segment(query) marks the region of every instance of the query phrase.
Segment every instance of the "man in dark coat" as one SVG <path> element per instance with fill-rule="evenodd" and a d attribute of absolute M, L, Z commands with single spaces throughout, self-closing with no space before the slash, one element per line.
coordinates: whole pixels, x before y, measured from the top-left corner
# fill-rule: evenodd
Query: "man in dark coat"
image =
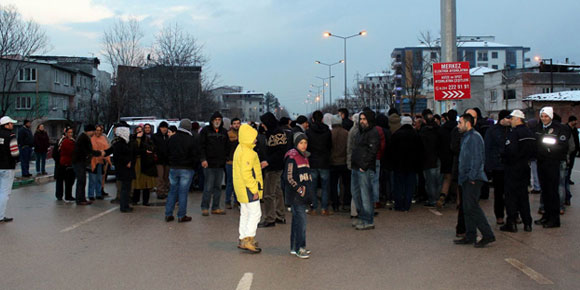
<path fill-rule="evenodd" d="M 279 127 L 279 122 L 272 113 L 268 112 L 261 116 L 260 119 L 265 130 L 265 155 L 267 166 L 263 167 L 264 175 L 264 192 L 263 196 L 264 206 L 264 217 L 263 221 L 259 223 L 258 227 L 262 228 L 267 227 L 272 227 L 279 223 L 286 224 L 285 215 L 285 207 L 283 193 L 281 187 L 281 177 L 284 165 L 284 156 L 288 150 L 292 148 L 292 138 L 283 129 Z"/>
<path fill-rule="evenodd" d="M 374 223 L 373 183 L 376 166 L 376 158 L 380 145 L 380 139 L 379 134 L 375 126 L 375 114 L 371 111 L 363 111 L 359 116 L 359 126 L 360 130 L 355 137 L 355 142 L 351 158 L 351 167 L 356 177 L 359 186 L 353 188 L 352 194 L 359 218 L 353 223 L 357 230 L 369 230 L 375 228 Z"/>
<path fill-rule="evenodd" d="M 484 139 L 485 141 L 485 155 L 486 159 L 485 166 L 485 171 L 491 173 L 494 190 L 494 211 L 497 223 L 498 224 L 504 224 L 505 209 L 504 196 L 504 189 L 505 185 L 504 178 L 505 173 L 504 169 L 504 165 L 502 161 L 502 156 L 504 152 L 507 136 L 511 129 L 509 116 L 510 112 L 506 110 L 501 110 L 498 115 L 498 122 L 488 130 Z"/>
<path fill-rule="evenodd" d="M 422 171 L 423 159 L 423 144 L 419 135 L 412 126 L 412 118 L 404 115 L 401 119 L 401 127 L 392 135 L 390 152 L 394 174 L 394 178 L 395 210 L 400 211 L 409 211 L 411 206 L 412 198 L 417 185 L 417 174 Z"/>
<path fill-rule="evenodd" d="M 345 130 L 349 131 L 353 126 L 354 122 L 349 118 L 349 113 L 348 109 L 344 108 L 342 108 L 338 110 L 340 116 L 342 120 L 342 126 Z"/>
<path fill-rule="evenodd" d="M 90 124 L 84 126 L 84 132 L 80 134 L 77 138 L 72 158 L 72 165 L 77 179 L 75 200 L 77 205 L 89 205 L 93 202 L 86 200 L 86 170 L 93 156 L 104 156 L 104 152 L 93 150 L 91 139 L 96 129 L 94 125 Z"/>
<path fill-rule="evenodd" d="M 306 132 L 309 141 L 308 144 L 308 150 L 311 154 L 310 158 L 310 165 L 314 188 L 316 189 L 319 179 L 320 179 L 322 198 L 321 203 L 322 215 L 329 215 L 328 206 L 328 200 L 330 188 L 330 158 L 332 146 L 332 135 L 327 125 L 322 122 L 323 114 L 321 111 L 315 111 L 312 116 L 312 124 Z M 308 213 L 315 214 L 318 208 L 318 200 L 314 194 L 313 203 L 313 209 Z"/>
<path fill-rule="evenodd" d="M 571 195 L 570 189 L 570 185 L 574 185 L 574 183 L 571 179 L 572 172 L 575 162 L 576 157 L 580 151 L 580 143 L 577 126 L 577 117 L 573 115 L 568 118 L 568 127 L 570 128 L 571 136 L 572 140 L 573 138 L 574 149 L 568 150 L 570 151 L 568 159 L 567 169 L 566 188 L 565 205 L 570 205 Z"/>
<path fill-rule="evenodd" d="M 157 133 L 153 135 L 152 139 L 154 146 L 154 152 L 156 157 L 157 179 L 157 191 L 156 191 L 158 199 L 165 199 L 167 195 L 169 188 L 169 165 L 168 156 L 169 152 L 168 143 L 169 138 L 168 134 L 168 123 L 164 121 L 159 124 Z"/>
<path fill-rule="evenodd" d="M 428 199 L 425 203 L 425 206 L 430 207 L 435 207 L 436 202 L 439 197 L 440 189 L 440 175 L 439 148 L 438 144 L 440 144 L 439 137 L 439 128 L 434 119 L 432 111 L 429 109 L 425 109 L 422 114 L 425 121 L 425 123 L 419 131 L 419 135 L 422 141 L 423 149 L 423 173 L 425 180 L 425 188 Z"/>
<path fill-rule="evenodd" d="M 443 176 L 443 181 L 439 200 L 437 202 L 437 207 L 441 208 L 445 203 L 446 198 L 449 192 L 453 179 L 452 171 L 454 155 L 451 149 L 451 140 L 452 132 L 457 126 L 457 111 L 451 109 L 447 114 L 448 119 L 439 129 L 439 147 L 440 167 L 440 171 Z"/>
<path fill-rule="evenodd" d="M 211 213 L 215 215 L 224 215 L 225 211 L 220 208 L 221 188 L 226 161 L 228 156 L 230 143 L 228 138 L 227 131 L 223 128 L 222 115 L 218 112 L 214 112 L 210 119 L 210 124 L 202 129 L 200 133 L 200 144 L 201 148 L 200 153 L 201 164 L 204 172 L 204 188 L 201 205 L 202 213 L 203 216 L 209 216 L 210 201 L 212 201 L 211 208 Z"/>
<path fill-rule="evenodd" d="M 22 177 L 29 177 L 33 175 L 29 171 L 29 167 L 33 144 L 34 144 L 34 138 L 30 128 L 31 128 L 31 120 L 24 120 L 23 125 L 18 131 L 17 139 L 18 143 L 18 147 L 20 152 L 20 156 L 21 168 Z"/>

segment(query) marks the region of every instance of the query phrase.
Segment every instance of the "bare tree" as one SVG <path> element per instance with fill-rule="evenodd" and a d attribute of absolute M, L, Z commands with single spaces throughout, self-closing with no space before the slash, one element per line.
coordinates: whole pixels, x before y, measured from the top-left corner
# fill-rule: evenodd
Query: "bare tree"
<path fill-rule="evenodd" d="M 145 62 L 145 52 L 141 42 L 144 36 L 139 20 L 131 19 L 125 21 L 118 19 L 112 26 L 105 30 L 101 40 L 103 49 L 102 54 L 106 60 L 113 68 L 113 78 L 116 77 L 117 70 L 119 65 L 126 66 L 142 66 Z"/>
<path fill-rule="evenodd" d="M 39 52 L 43 52 L 49 46 L 49 40 L 45 33 L 37 23 L 32 20 L 24 20 L 18 10 L 13 6 L 6 6 L 0 5 L 0 80 L 1 84 L 0 99 L 0 114 L 5 115 L 12 105 L 11 94 L 15 87 L 20 70 L 23 69 L 29 56 Z"/>
<path fill-rule="evenodd" d="M 194 36 L 184 31 L 181 26 L 176 24 L 163 27 L 156 38 L 153 50 L 158 65 L 162 65 L 174 67 L 193 66 L 204 66 L 207 62 L 207 57 L 203 55 L 203 45 L 199 44 Z"/>

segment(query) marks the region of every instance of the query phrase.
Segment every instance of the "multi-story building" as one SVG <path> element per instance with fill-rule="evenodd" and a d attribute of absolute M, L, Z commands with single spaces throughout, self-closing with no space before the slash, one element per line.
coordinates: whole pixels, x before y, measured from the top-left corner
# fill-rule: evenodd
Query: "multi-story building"
<path fill-rule="evenodd" d="M 364 108 L 365 107 L 369 107 L 375 111 L 386 112 L 394 103 L 392 83 L 393 84 L 393 72 L 382 72 L 380 73 L 370 73 L 364 76 L 363 80 L 358 81 L 358 87 L 356 92 L 358 107 Z"/>
<path fill-rule="evenodd" d="M 260 116 L 265 113 L 264 106 L 264 94 L 259 92 L 246 91 L 244 92 L 239 92 L 223 93 L 221 97 L 223 101 L 221 108 L 224 115 L 230 118 L 238 118 L 245 122 L 248 121 L 259 121 Z"/>
<path fill-rule="evenodd" d="M 433 83 L 432 64 L 439 62 L 441 53 L 440 40 L 438 39 L 429 43 L 424 42 L 419 45 L 394 49 L 391 54 L 392 60 L 391 65 L 394 72 L 394 89 L 397 100 L 414 95 L 424 96 L 428 99 L 433 99 Z M 519 69 L 524 68 L 529 65 L 530 59 L 526 57 L 526 53 L 530 51 L 529 47 L 502 44 L 496 43 L 494 36 L 457 36 L 457 60 L 470 62 L 470 68 L 481 67 L 487 67 L 493 69 Z"/>
<path fill-rule="evenodd" d="M 491 114 L 497 115 L 500 110 L 505 109 L 509 110 L 520 109 L 527 113 L 531 113 L 530 102 L 524 102 L 524 98 L 533 95 L 552 92 L 552 87 L 554 92 L 571 91 L 580 90 L 580 65 L 566 64 L 558 64 L 554 63 L 553 65 L 547 64 L 526 68 L 511 70 L 501 70 L 484 73 L 484 83 L 485 109 Z"/>
<path fill-rule="evenodd" d="M 8 62 L 8 66 L 15 69 L 2 70 L 2 74 L 18 70 L 15 81 L 12 85 L 0 86 L 3 101 L 2 108 L 6 114 L 20 121 L 27 119 L 34 120 L 33 127 L 43 122 L 49 135 L 53 140 L 59 137 L 65 125 L 73 122 L 82 120 L 83 115 L 79 114 L 78 99 L 80 95 L 90 94 L 95 84 L 95 76 L 85 71 L 60 65 L 51 61 L 28 59 L 3 59 L 2 62 Z M 1 78 L 7 78 L 3 74 Z"/>

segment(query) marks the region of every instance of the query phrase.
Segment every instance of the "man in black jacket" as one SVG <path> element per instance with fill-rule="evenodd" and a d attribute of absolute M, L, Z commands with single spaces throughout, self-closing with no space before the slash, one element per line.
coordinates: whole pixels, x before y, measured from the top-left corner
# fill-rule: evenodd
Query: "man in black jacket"
<path fill-rule="evenodd" d="M 257 226 L 261 228 L 275 226 L 276 223 L 285 223 L 285 207 L 283 193 L 281 187 L 281 177 L 284 165 L 284 157 L 286 153 L 292 146 L 292 138 L 283 130 L 279 126 L 279 122 L 272 113 L 268 112 L 260 117 L 262 124 L 265 128 L 265 144 L 266 158 L 267 166 L 263 168 L 264 176 L 264 193 L 263 197 L 264 205 L 264 220 Z"/>
<path fill-rule="evenodd" d="M 328 207 L 328 203 L 330 188 L 330 158 L 332 146 L 332 135 L 328 126 L 322 122 L 323 116 L 323 112 L 316 110 L 312 116 L 312 123 L 306 133 L 309 140 L 308 149 L 311 155 L 309 159 L 313 184 L 313 187 L 316 193 L 318 181 L 320 179 L 322 198 L 321 215 L 325 216 L 329 215 Z M 318 209 L 318 203 L 317 194 L 314 193 L 312 201 L 313 207 L 309 214 L 315 214 Z"/>
<path fill-rule="evenodd" d="M 507 136 L 511 130 L 509 117 L 510 112 L 506 110 L 501 110 L 498 115 L 498 122 L 488 130 L 484 139 L 485 149 L 485 172 L 491 172 L 494 194 L 494 211 L 497 224 L 501 225 L 505 223 L 504 218 L 505 214 L 504 191 L 505 184 L 504 179 L 505 172 L 504 169 L 504 164 L 502 161 L 502 156 L 504 152 Z"/>
<path fill-rule="evenodd" d="M 32 148 L 34 143 L 34 138 L 30 128 L 31 126 L 31 121 L 27 120 L 24 120 L 23 125 L 18 131 L 18 137 L 17 137 L 19 152 L 20 150 L 20 155 L 21 169 L 22 177 L 28 177 L 33 176 L 29 172 L 29 165 L 32 152 Z"/>
<path fill-rule="evenodd" d="M 344 108 L 342 108 L 338 110 L 339 114 L 342 119 L 342 127 L 348 131 L 353 127 L 354 123 L 349 117 L 349 113 L 348 109 Z"/>
<path fill-rule="evenodd" d="M 152 139 L 154 146 L 154 152 L 156 156 L 157 178 L 157 189 L 156 191 L 158 199 L 166 199 L 169 188 L 169 180 L 168 141 L 169 137 L 167 133 L 168 131 L 168 123 L 164 121 L 159 124 L 157 133 L 153 135 Z"/>
<path fill-rule="evenodd" d="M 429 199 L 425 202 L 425 206 L 430 207 L 434 207 L 439 196 L 440 190 L 440 178 L 439 145 L 439 128 L 434 120 L 432 111 L 429 109 L 425 109 L 422 114 L 423 117 L 426 123 L 421 128 L 419 131 L 419 135 L 422 141 L 423 147 L 423 173 L 425 180 L 425 188 L 428 198 Z"/>
<path fill-rule="evenodd" d="M 174 220 L 173 214 L 177 198 L 179 201 L 178 218 L 178 222 L 189 222 L 193 218 L 186 216 L 187 204 L 187 199 L 189 190 L 194 174 L 194 167 L 199 161 L 199 142 L 196 133 L 191 133 L 191 121 L 188 119 L 183 119 L 180 123 L 177 133 L 168 140 L 170 150 L 168 156 L 170 171 L 169 175 L 171 185 L 170 190 L 166 204 L 165 217 L 166 223 Z"/>
<path fill-rule="evenodd" d="M 568 159 L 566 186 L 565 205 L 570 205 L 571 195 L 570 189 L 570 185 L 574 185 L 574 183 L 571 179 L 571 175 L 575 162 L 576 157 L 580 151 L 580 143 L 577 126 L 577 117 L 573 115 L 569 116 L 568 123 L 571 133 L 571 137 L 573 140 L 574 145 L 574 149 L 568 150 L 570 151 Z"/>
<path fill-rule="evenodd" d="M 452 109 L 447 114 L 448 119 L 439 129 L 439 141 L 440 171 L 443 176 L 443 182 L 441 188 L 440 198 L 437 202 L 437 207 L 441 209 L 445 203 L 446 198 L 449 192 L 453 179 L 452 171 L 453 165 L 454 155 L 451 149 L 451 138 L 453 130 L 457 127 L 457 111 Z"/>
<path fill-rule="evenodd" d="M 16 122 L 16 121 L 7 116 L 5 116 L 0 119 L 0 223 L 10 222 L 14 219 L 5 216 L 5 212 L 8 200 L 11 193 L 14 178 L 16 162 L 18 155 L 17 145 L 15 135 L 12 131 Z"/>
<path fill-rule="evenodd" d="M 210 124 L 202 129 L 200 133 L 200 158 L 204 173 L 204 188 L 201 205 L 202 213 L 203 216 L 209 216 L 210 201 L 212 201 L 211 208 L 211 213 L 215 215 L 223 215 L 227 212 L 220 208 L 221 188 L 225 166 L 229 151 L 229 141 L 227 131 L 223 128 L 222 115 L 218 112 L 214 112 L 210 119 Z"/>
<path fill-rule="evenodd" d="M 84 126 L 84 132 L 79 135 L 76 142 L 72 157 L 72 165 L 77 179 L 75 200 L 77 205 L 88 205 L 93 202 L 86 200 L 86 169 L 90 163 L 91 158 L 94 156 L 104 156 L 104 152 L 93 150 L 91 140 L 91 138 L 94 134 L 96 128 L 92 123 Z"/>
<path fill-rule="evenodd" d="M 373 191 L 373 181 L 376 168 L 376 158 L 380 145 L 380 137 L 375 127 L 375 114 L 371 111 L 365 111 L 359 114 L 359 124 L 360 130 L 355 139 L 355 144 L 351 158 L 351 167 L 359 183 L 359 187 L 353 188 L 352 195 L 358 214 L 358 223 L 353 224 L 357 230 L 365 230 L 374 229 L 374 214 Z"/>

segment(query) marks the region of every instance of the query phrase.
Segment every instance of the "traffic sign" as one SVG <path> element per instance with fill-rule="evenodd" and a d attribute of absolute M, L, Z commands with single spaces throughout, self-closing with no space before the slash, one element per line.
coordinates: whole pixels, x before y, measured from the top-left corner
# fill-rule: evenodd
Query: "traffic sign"
<path fill-rule="evenodd" d="M 463 99 L 467 99 L 471 98 L 470 89 L 470 73 L 469 62 L 450 62 L 446 63 L 433 63 L 433 74 L 434 94 L 435 100 L 440 101 Z"/>

